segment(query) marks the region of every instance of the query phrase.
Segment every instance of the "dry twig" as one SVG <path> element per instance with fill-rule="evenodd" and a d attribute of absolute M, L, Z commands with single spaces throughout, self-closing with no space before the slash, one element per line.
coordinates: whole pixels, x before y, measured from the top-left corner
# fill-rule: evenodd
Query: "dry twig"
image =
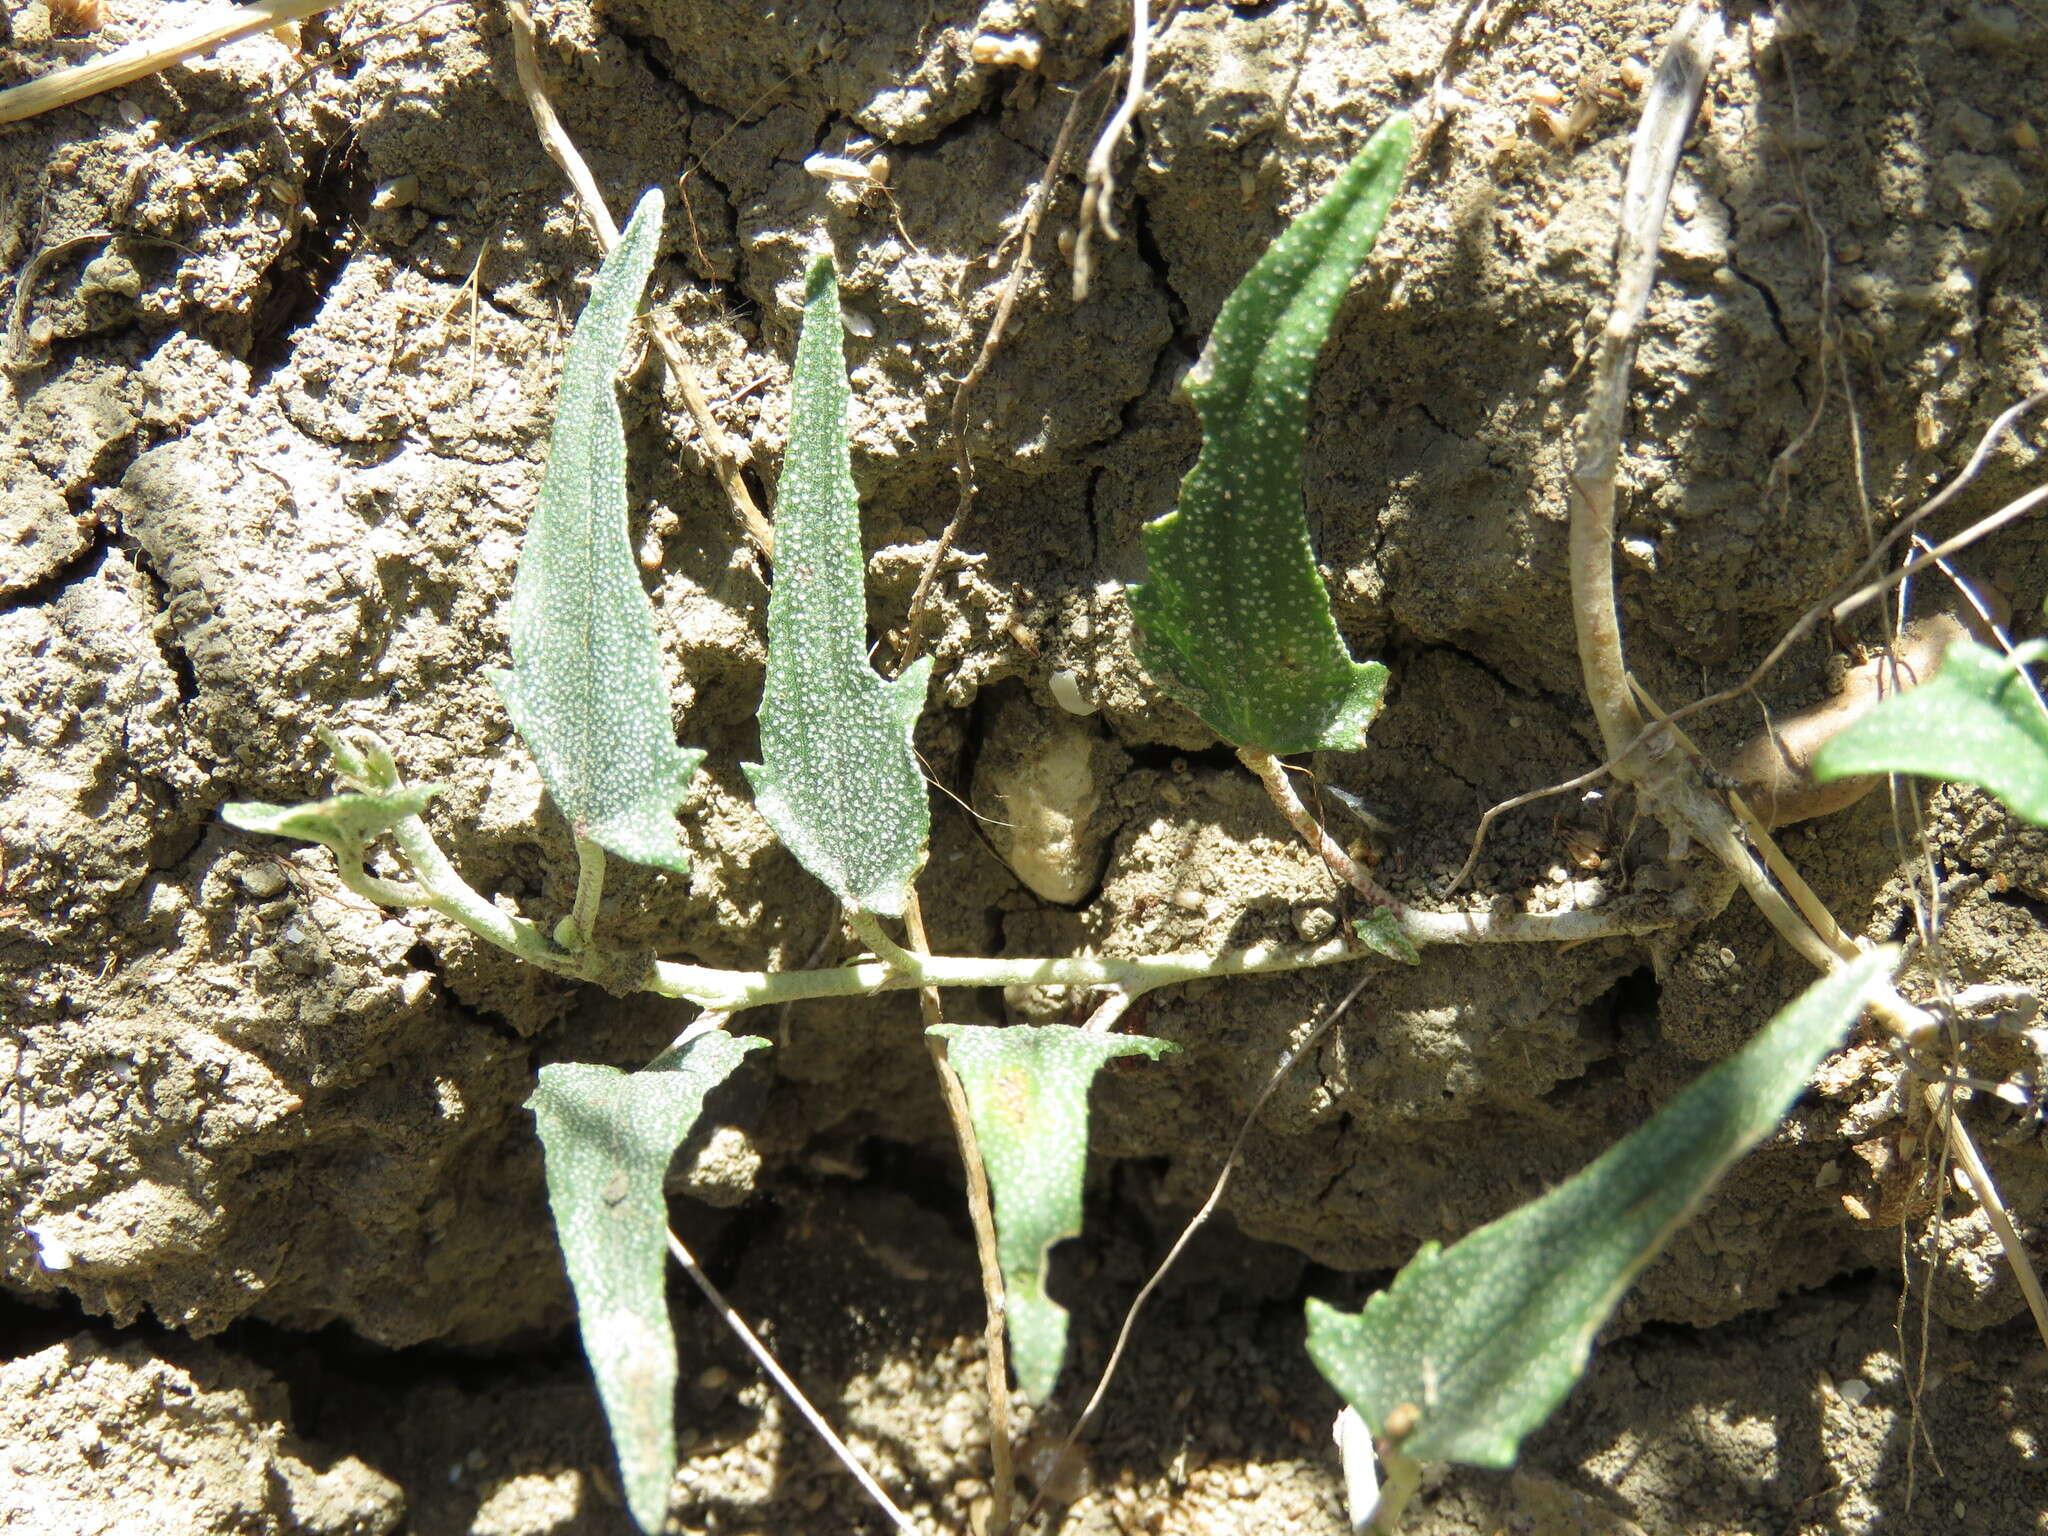
<path fill-rule="evenodd" d="M 972 394 L 988 370 L 1005 333 L 1030 266 L 1033 244 L 1070 147 L 1084 105 L 1094 85 L 1077 92 L 1064 118 L 1043 175 L 1027 200 L 1018 238 L 1018 252 L 973 365 L 955 390 L 947 428 L 954 442 L 957 495 L 955 510 L 925 565 L 909 605 L 903 641 L 895 669 L 898 674 L 920 654 L 931 589 L 971 511 L 976 489 L 967 413 Z"/>
<path fill-rule="evenodd" d="M 669 1251 L 760 1366 L 898 1530 L 916 1535 L 918 1527 L 893 1501 L 803 1393 L 746 1322 L 696 1262 L 693 1256 L 671 1229 L 666 1234 Z"/>
<path fill-rule="evenodd" d="M 1581 423 L 1570 546 L 1574 615 L 1587 690 L 1615 776 L 1634 785 L 1677 840 L 1698 839 L 1734 874 L 1781 937 L 1824 974 L 1844 963 L 1839 928 L 1830 916 L 1818 926 L 1801 913 L 1757 857 L 1725 803 L 1704 790 L 1688 753 L 1678 752 L 1674 720 L 1661 714 L 1645 723 L 1623 659 L 1612 575 L 1614 483 L 1636 328 L 1645 312 L 1655 275 L 1658 242 L 1678 156 L 1704 84 L 1705 70 L 1722 27 L 1718 16 L 1693 3 L 1675 24 L 1636 131 L 1622 205 L 1615 299 L 1598 347 L 1591 395 Z M 2026 1254 L 1961 1122 L 1951 1109 L 1945 1118 L 1948 1141 L 1987 1212 L 2047 1342 L 2048 1310 Z M 1836 606 L 1838 617 L 2048 497 L 2047 486 L 2010 503 L 1991 517 Z M 1892 993 L 1872 1005 L 1872 1012 L 1899 1039 L 1928 1040 L 1940 1026 L 1936 1016 Z M 1864 564 L 1871 569 L 1889 546 L 1954 492 L 1951 487 L 1879 541 Z M 2020 412 L 2017 406 L 1996 422 L 1959 480 L 1975 472 L 1992 441 Z M 1799 884 L 1802 905 L 1819 903 Z M 1817 617 L 1810 612 L 1794 632 Z"/>
<path fill-rule="evenodd" d="M 1590 396 L 1579 429 L 1579 450 L 1571 478 L 1575 496 L 1570 531 L 1572 602 L 1585 686 L 1610 759 L 1622 759 L 1615 772 L 1622 778 L 1640 777 L 1641 765 L 1627 761 L 1629 744 L 1643 722 L 1629 687 L 1612 576 L 1615 479 L 1638 326 L 1646 312 L 1655 276 L 1660 234 L 1679 156 L 1695 115 L 1714 48 L 1723 32 L 1720 14 L 1691 3 L 1675 25 L 1645 98 L 1625 181 L 1616 254 L 1616 295 L 1596 348 Z"/>
<path fill-rule="evenodd" d="M 504 0 L 514 41 L 515 62 L 522 90 L 546 150 L 568 178 L 604 253 L 608 254 L 618 239 L 617 227 L 584 160 L 551 107 L 535 49 L 533 22 L 523 0 Z M 650 326 L 656 346 L 702 438 L 713 469 L 745 529 L 764 557 L 773 558 L 773 529 L 745 485 L 735 449 L 716 418 L 683 351 L 671 317 L 655 317 Z"/>
<path fill-rule="evenodd" d="M 1656 730 L 1753 693 L 1797 643 L 1807 637 L 1821 621 L 1836 613 L 1833 596 L 1809 608 L 1783 633 L 1761 662 L 1739 682 L 1693 701 L 1642 728 L 1617 754 L 1593 769 L 1562 782 L 1514 796 L 1489 808 L 1481 817 L 1464 863 L 1443 889 L 1446 895 L 1458 889 L 1474 868 L 1492 824 L 1504 814 L 1541 799 L 1583 788 L 1616 772 L 1622 758 L 1641 749 Z M 1878 543 L 1848 580 L 1861 581 L 1877 570 L 1891 544 L 1938 510 L 1976 478 L 1994 447 L 2013 429 L 2022 415 L 2048 399 L 2048 390 L 2037 392 L 2006 410 L 1987 428 L 1964 467 Z M 2010 505 L 1940 548 L 1931 549 L 1930 557 L 1882 578 L 1842 601 L 1859 608 L 1885 589 L 1926 566 L 1946 559 L 1952 547 L 1957 549 L 2030 509 L 2033 502 L 2015 512 Z"/>
<path fill-rule="evenodd" d="M 1122 1361 L 1142 1310 L 1219 1205 L 1250 1134 L 1264 1108 L 1293 1068 L 1314 1048 L 1372 980 L 1371 972 L 1361 978 L 1278 1064 L 1244 1118 L 1205 1201 L 1188 1222 L 1128 1308 L 1111 1351 L 1092 1394 L 1062 1444 L 1054 1464 L 1068 1457 L 1090 1426 Z M 1041 1488 L 1019 1522 L 1019 1529 L 1028 1524 L 1044 1501 L 1045 1493 Z"/>
<path fill-rule="evenodd" d="M 927 1034 L 924 1038 L 936 1071 L 961 1158 L 985 1304 L 984 1359 L 992 1470 L 988 1527 L 999 1532 L 1007 1527 L 1014 1488 L 1006 1335 L 1005 1290 L 989 1185 L 963 1084 L 947 1056 L 945 1039 Z M 905 924 L 909 948 L 918 954 L 930 953 L 918 895 L 913 888 L 906 903 Z M 944 1021 L 937 987 L 919 988 L 920 1014 L 926 1029 Z"/>
<path fill-rule="evenodd" d="M 1098 227 L 1106 240 L 1120 239 L 1112 215 L 1115 188 L 1114 157 L 1145 95 L 1147 66 L 1152 39 L 1148 0 L 1129 0 L 1131 12 L 1130 45 L 1124 94 L 1090 152 L 1084 174 L 1084 193 L 1076 227 L 1072 258 L 1074 302 L 1085 301 L 1093 277 L 1092 240 Z"/>
<path fill-rule="evenodd" d="M 217 12 L 156 38 L 141 40 L 84 63 L 64 68 L 0 92 L 0 124 L 23 120 L 145 78 L 179 61 L 331 8 L 339 0 L 259 0 L 227 13 Z"/>
<path fill-rule="evenodd" d="M 40 364 L 39 345 L 28 340 L 27 315 L 37 282 L 48 267 L 67 253 L 82 246 L 118 238 L 118 232 L 110 229 L 95 229 L 52 242 L 37 251 L 15 277 L 5 334 L 4 354 L 0 354 L 0 363 L 10 371 L 28 370 Z"/>

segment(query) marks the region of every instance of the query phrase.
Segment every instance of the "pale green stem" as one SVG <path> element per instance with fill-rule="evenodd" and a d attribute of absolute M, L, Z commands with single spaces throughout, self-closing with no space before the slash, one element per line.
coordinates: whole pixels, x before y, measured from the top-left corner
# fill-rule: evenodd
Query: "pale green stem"
<path fill-rule="evenodd" d="M 369 874 L 363 866 L 360 849 L 344 849 L 330 846 L 335 858 L 340 879 L 347 889 L 381 906 L 399 909 L 431 905 L 433 898 L 422 886 L 410 882 L 394 881 Z"/>
<path fill-rule="evenodd" d="M 1134 1000 L 1130 994 L 1120 991 L 1110 993 L 1096 1008 L 1085 1022 L 1084 1029 L 1092 1033 L 1106 1033 L 1111 1032 Z"/>
<path fill-rule="evenodd" d="M 827 997 L 861 995 L 926 986 L 955 987 L 1061 986 L 1122 988 L 1134 996 L 1161 986 L 1206 976 L 1288 970 L 1333 963 L 1367 953 L 1339 938 L 1317 947 L 1262 945 L 1215 955 L 1174 955 L 1127 959 L 1102 957 L 996 958 L 906 955 L 906 965 L 873 959 L 834 969 L 771 973 L 721 970 L 657 960 L 647 989 L 727 1010 Z"/>
<path fill-rule="evenodd" d="M 871 913 L 848 910 L 848 922 L 881 958 L 830 969 L 781 972 L 727 970 L 669 961 L 652 962 L 640 990 L 681 998 L 720 1012 L 820 998 L 854 996 L 921 987 L 1062 986 L 1113 990 L 1128 1002 L 1160 986 L 1209 977 L 1286 972 L 1360 959 L 1370 953 L 1344 936 L 1314 946 L 1268 943 L 1215 953 L 1175 954 L 1131 958 L 1096 956 L 993 958 L 919 955 L 893 942 Z M 418 884 L 380 880 L 344 863 L 341 875 L 350 888 L 387 907 L 428 907 L 504 950 L 555 973 L 584 977 L 603 971 L 605 951 L 568 952 L 553 944 L 537 924 L 499 909 L 463 880 L 419 816 L 398 822 L 391 834 Z M 1417 945 L 1570 942 L 1646 933 L 1700 915 L 1701 903 L 1691 891 L 1668 898 L 1622 899 L 1604 907 L 1551 913 L 1401 912 L 1400 927 Z"/>
<path fill-rule="evenodd" d="M 392 827 L 392 838 L 427 895 L 425 905 L 491 943 L 531 963 L 559 973 L 578 974 L 577 958 L 556 947 L 535 923 L 502 911 L 465 882 L 440 848 L 421 817 L 411 815 Z"/>
<path fill-rule="evenodd" d="M 1294 971 L 1364 958 L 1371 953 L 1342 936 L 1314 946 L 1267 943 L 1221 952 L 1137 957 L 982 958 L 911 954 L 882 937 L 889 957 L 832 969 L 771 973 L 723 970 L 673 962 L 655 961 L 647 990 L 726 1010 L 829 997 L 862 995 L 927 986 L 950 987 L 1062 986 L 1115 989 L 1131 1000 L 1158 987 L 1208 977 Z M 1417 945 L 1441 944 L 1574 942 L 1652 932 L 1698 915 L 1701 903 L 1687 890 L 1667 899 L 1618 901 L 1604 908 L 1547 913 L 1403 913 L 1399 925 Z M 877 935 L 861 932 L 870 944 Z"/>
<path fill-rule="evenodd" d="M 575 948 L 586 948 L 593 942 L 602 898 L 606 869 L 604 850 L 596 844 L 579 836 L 575 838 L 575 848 L 578 858 L 578 881 L 570 920 L 574 926 Z"/>
<path fill-rule="evenodd" d="M 1603 938 L 1649 934 L 1702 915 L 1701 902 L 1691 890 L 1682 890 L 1666 898 L 1623 898 L 1605 906 L 1550 912 L 1425 912 L 1406 907 L 1398 917 L 1398 928 L 1417 945 L 1512 943 L 1571 943 Z"/>
<path fill-rule="evenodd" d="M 1286 820 L 1338 878 L 1375 905 L 1400 913 L 1401 905 L 1365 873 L 1347 851 L 1343 849 L 1301 801 L 1288 778 L 1284 765 L 1270 752 L 1260 748 L 1238 747 L 1237 756 L 1259 779 Z"/>
<path fill-rule="evenodd" d="M 1376 1536 L 1394 1536 L 1407 1505 L 1421 1489 L 1422 1464 L 1392 1448 L 1383 1448 L 1380 1454 L 1383 1482 L 1369 1529 Z"/>
<path fill-rule="evenodd" d="M 914 975 L 929 957 L 919 955 L 896 943 L 883 929 L 879 918 L 875 914 L 848 903 L 843 910 L 848 926 L 870 949 L 874 955 L 895 970 Z"/>

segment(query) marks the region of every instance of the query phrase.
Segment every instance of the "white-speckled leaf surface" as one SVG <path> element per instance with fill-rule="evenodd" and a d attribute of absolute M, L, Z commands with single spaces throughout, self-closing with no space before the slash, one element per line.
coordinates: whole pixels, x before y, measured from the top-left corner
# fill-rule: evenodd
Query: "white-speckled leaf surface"
<path fill-rule="evenodd" d="M 992 1191 L 1000 1265 L 1004 1276 L 1011 1357 L 1018 1384 L 1034 1403 L 1049 1397 L 1065 1354 L 1068 1313 L 1045 1294 L 1045 1275 L 1050 1245 L 1079 1233 L 1089 1117 L 1088 1092 L 1101 1065 L 1115 1057 L 1139 1055 L 1154 1059 L 1178 1046 L 1152 1037 L 1088 1033 L 1068 1026 L 936 1026 L 927 1031 L 948 1040 L 948 1058 L 961 1079 Z"/>
<path fill-rule="evenodd" d="M 930 662 L 923 657 L 892 682 L 883 680 L 868 666 L 864 578 L 858 511 L 847 433 L 849 400 L 837 283 L 829 257 L 819 259 L 807 274 L 805 307 L 795 365 L 790 433 L 776 507 L 776 555 L 768 619 L 769 654 L 759 719 L 763 762 L 743 765 L 763 815 L 798 860 L 844 901 L 875 913 L 899 916 L 925 852 L 930 808 L 910 740 L 923 703 Z"/>
<path fill-rule="evenodd" d="M 1411 140 L 1409 119 L 1397 115 L 1380 129 L 1319 200 L 1272 244 L 1222 307 L 1202 358 L 1183 386 L 1201 419 L 1204 445 L 1182 487 L 1178 508 L 1143 529 L 1149 579 L 1129 593 L 1144 665 L 1169 695 L 1193 711 L 1225 741 L 1284 754 L 1320 749 L 1356 750 L 1379 707 L 1387 673 L 1378 662 L 1356 663 L 1338 632 L 1308 538 L 1300 468 L 1314 365 L 1353 274 L 1373 243 L 1402 179 Z"/>
<path fill-rule="evenodd" d="M 693 1039 L 664 1068 L 628 1073 L 597 1064 L 544 1065 L 529 1101 L 542 1143 L 550 1207 L 575 1296 L 580 1332 L 611 1430 L 629 1506 L 643 1532 L 661 1530 L 675 1459 L 673 1397 L 677 1376 L 676 1350 L 665 1290 L 667 1218 L 662 1186 L 669 1162 L 701 1114 L 704 1096 L 767 1040 L 715 1031 Z"/>
<path fill-rule="evenodd" d="M 1949 648 L 1936 675 L 1925 684 L 1887 699 L 1828 742 L 1814 760 L 1814 775 L 1821 781 L 1878 772 L 1921 775 L 1979 785 L 1991 791 L 2019 816 L 2037 825 L 2048 825 L 2048 718 L 2016 666 L 1994 650 L 1961 640 Z"/>
<path fill-rule="evenodd" d="M 1400 919 L 1393 911 L 1382 908 L 1353 921 L 1354 930 L 1362 942 L 1375 953 L 1411 966 L 1420 966 L 1421 960 L 1417 947 L 1400 925 Z"/>
<path fill-rule="evenodd" d="M 650 190 L 599 272 L 568 347 L 546 469 L 523 548 L 508 617 L 514 667 L 491 677 L 553 800 L 579 836 L 624 859 L 681 872 L 689 868 L 673 819 L 703 753 L 677 747 L 652 613 L 628 542 L 625 440 L 613 379 L 661 236 L 662 195 Z"/>
<path fill-rule="evenodd" d="M 1311 1298 L 1307 1305 L 1309 1353 L 1321 1372 L 1377 1433 L 1397 1406 L 1412 1404 L 1421 1415 L 1401 1451 L 1414 1459 L 1504 1468 L 1512 1464 L 1522 1439 L 1542 1424 L 1583 1372 L 1595 1336 L 1630 1282 L 1741 1154 L 1775 1129 L 1821 1059 L 1838 1044 L 1869 998 L 1883 986 L 1899 951 L 1888 947 L 1865 956 L 1811 986 L 1738 1053 L 1690 1084 L 1650 1121 L 1556 1190 L 1465 1237 L 1446 1251 L 1426 1242 L 1389 1288 L 1350 1315 Z"/>

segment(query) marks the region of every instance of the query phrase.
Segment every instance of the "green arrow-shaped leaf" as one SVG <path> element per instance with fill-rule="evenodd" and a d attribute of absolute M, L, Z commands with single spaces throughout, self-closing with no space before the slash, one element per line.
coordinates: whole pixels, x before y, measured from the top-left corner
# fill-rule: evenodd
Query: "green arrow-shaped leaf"
<path fill-rule="evenodd" d="M 676 746 L 650 603 L 640 584 L 627 533 L 626 448 L 613 379 L 655 254 L 664 209 L 660 191 L 649 191 L 600 270 L 568 347 L 547 465 L 522 552 L 509 613 L 513 668 L 490 675 L 548 790 L 578 836 L 628 860 L 683 872 L 689 867 L 673 819 L 703 753 Z"/>
<path fill-rule="evenodd" d="M 222 806 L 220 814 L 229 824 L 243 830 L 294 838 L 357 853 L 365 842 L 411 816 L 420 815 L 444 786 L 428 783 L 381 794 L 346 793 L 324 800 L 289 807 L 262 802 L 231 802 Z"/>
<path fill-rule="evenodd" d="M 1141 1055 L 1154 1059 L 1178 1046 L 1150 1037 L 1088 1033 L 1069 1027 L 937 1025 L 927 1032 L 948 1040 L 948 1058 L 962 1082 L 993 1197 L 999 1261 L 1004 1276 L 1008 1334 L 1017 1382 L 1033 1402 L 1044 1402 L 1056 1382 L 1065 1354 L 1068 1313 L 1045 1294 L 1045 1273 L 1051 1244 L 1080 1233 L 1091 1083 L 1102 1064 L 1115 1057 Z"/>
<path fill-rule="evenodd" d="M 820 258 L 807 273 L 805 306 L 795 364 L 790 432 L 777 503 L 774 584 L 768 611 L 768 662 L 759 717 L 763 763 L 744 765 L 761 811 L 791 853 L 843 901 L 872 912 L 898 917 L 925 851 L 930 810 L 910 739 L 923 702 L 930 663 L 922 657 L 893 681 L 884 681 L 866 663 L 866 618 L 858 507 L 847 435 L 848 395 L 837 282 L 829 258 Z"/>
<path fill-rule="evenodd" d="M 1827 742 L 1814 761 L 1814 777 L 1821 781 L 1872 773 L 1915 774 L 1980 785 L 2000 797 L 2015 814 L 2037 825 L 2048 825 L 2048 718 L 2019 665 L 1991 649 L 1959 640 L 1950 646 L 1935 676 L 1926 683 L 1885 700 Z"/>
<path fill-rule="evenodd" d="M 1740 1154 L 1774 1129 L 1822 1057 L 1837 1045 L 1866 1002 L 1884 987 L 1898 950 L 1873 951 L 1813 985 L 1736 1054 L 1689 1085 L 1650 1121 L 1556 1190 L 1467 1236 L 1447 1250 L 1426 1242 L 1389 1288 L 1349 1315 L 1313 1299 L 1308 1302 L 1308 1351 L 1320 1371 L 1377 1433 L 1386 1433 L 1390 1414 L 1415 1415 L 1415 1427 L 1398 1448 L 1415 1461 L 1446 1460 L 1493 1468 L 1511 1466 L 1521 1440 L 1544 1421 L 1583 1371 L 1594 1336 L 1631 1281 Z"/>
<path fill-rule="evenodd" d="M 1417 947 L 1400 925 L 1400 918 L 1392 911 L 1381 908 L 1354 920 L 1353 927 L 1358 937 L 1375 953 L 1411 966 L 1420 966 L 1421 960 Z"/>
<path fill-rule="evenodd" d="M 675 1462 L 674 1391 L 677 1375 L 676 1347 L 664 1291 L 667 1219 L 662 1187 L 668 1164 L 697 1121 L 706 1094 L 767 1040 L 712 1031 L 688 1043 L 661 1067 L 630 1074 L 591 1063 L 545 1065 L 527 1106 L 534 1114 L 542 1143 L 549 1202 L 577 1304 L 580 1332 L 611 1430 L 629 1506 L 642 1531 L 662 1529 Z"/>
<path fill-rule="evenodd" d="M 1146 526 L 1143 533 L 1149 579 L 1128 592 L 1141 631 L 1140 658 L 1164 690 L 1232 744 L 1280 753 L 1358 749 L 1381 702 L 1387 672 L 1378 662 L 1355 663 L 1337 630 L 1311 547 L 1303 509 L 1300 461 L 1305 443 L 1308 395 L 1316 359 L 1358 264 L 1369 251 L 1401 182 L 1412 138 L 1409 119 L 1397 115 L 1379 130 L 1318 202 L 1275 240 L 1222 307 L 1202 358 L 1183 386 L 1202 419 L 1203 447 L 1182 488 L 1177 510 Z"/>

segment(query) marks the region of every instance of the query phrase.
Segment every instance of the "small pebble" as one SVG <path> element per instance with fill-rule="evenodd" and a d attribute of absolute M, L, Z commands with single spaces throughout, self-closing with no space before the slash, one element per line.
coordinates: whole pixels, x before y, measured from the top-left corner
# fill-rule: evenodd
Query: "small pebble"
<path fill-rule="evenodd" d="M 1038 38 L 1027 36 L 1009 36 L 998 34 L 983 34 L 975 38 L 970 46 L 970 54 L 975 63 L 993 67 L 1014 67 L 1029 70 L 1037 67 L 1042 57 L 1042 45 Z"/>
<path fill-rule="evenodd" d="M 418 197 L 420 183 L 417 174 L 407 173 L 387 180 L 376 186 L 371 195 L 371 207 L 378 212 L 394 211 L 412 206 Z"/>
<path fill-rule="evenodd" d="M 57 1272 L 70 1269 L 75 1261 L 67 1246 L 55 1237 L 30 1228 L 29 1234 L 37 1244 L 39 1262 L 46 1271 Z"/>
<path fill-rule="evenodd" d="M 283 872 L 273 863 L 258 863 L 245 866 L 237 875 L 238 883 L 246 894 L 258 900 L 269 900 L 280 894 L 285 888 L 287 880 Z"/>
<path fill-rule="evenodd" d="M 1329 907 L 1320 903 L 1300 903 L 1292 909 L 1293 924 L 1300 939 L 1308 943 L 1318 943 L 1329 937 L 1336 927 L 1336 917 Z"/>
<path fill-rule="evenodd" d="M 1096 712 L 1098 706 L 1087 699 L 1082 692 L 1077 673 L 1069 668 L 1053 672 L 1048 681 L 1049 689 L 1055 701 L 1063 710 L 1078 716 L 1086 716 Z"/>

